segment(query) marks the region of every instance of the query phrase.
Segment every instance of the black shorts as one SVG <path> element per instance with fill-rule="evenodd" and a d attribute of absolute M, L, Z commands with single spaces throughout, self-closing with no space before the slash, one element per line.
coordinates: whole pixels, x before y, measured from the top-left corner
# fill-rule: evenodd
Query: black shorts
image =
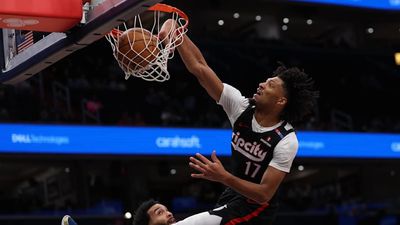
<path fill-rule="evenodd" d="M 234 198 L 234 199 L 226 203 L 227 204 L 219 207 L 208 212 L 212 215 L 216 215 L 222 217 L 221 225 L 270 225 L 274 221 L 275 217 L 278 207 L 276 204 L 270 205 L 266 204 L 262 205 L 255 203 L 253 203 L 248 200 L 244 198 Z"/>

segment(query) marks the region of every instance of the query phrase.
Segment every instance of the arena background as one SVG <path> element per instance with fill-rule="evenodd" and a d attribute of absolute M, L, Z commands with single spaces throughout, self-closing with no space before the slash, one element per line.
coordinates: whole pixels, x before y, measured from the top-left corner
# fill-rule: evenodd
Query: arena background
<path fill-rule="evenodd" d="M 164 1 L 185 11 L 190 17 L 189 35 L 202 51 L 209 64 L 223 81 L 237 87 L 245 96 L 252 96 L 259 82 L 263 81 L 279 63 L 300 67 L 313 76 L 321 94 L 316 111 L 309 123 L 298 126 L 299 133 L 313 131 L 328 134 L 345 134 L 344 145 L 353 146 L 358 153 L 349 152 L 345 157 L 329 152 L 320 157 L 303 156 L 297 158 L 279 193 L 283 203 L 275 225 L 380 224 L 378 225 L 400 224 L 400 156 L 380 156 L 383 149 L 375 148 L 375 156 L 363 157 L 363 149 L 385 140 L 376 137 L 380 135 L 393 135 L 398 142 L 392 142 L 392 151 L 399 153 L 400 112 L 399 103 L 400 68 L 395 59 L 396 51 L 400 52 L 400 9 L 398 1 L 349 1 L 355 4 L 376 2 L 378 8 L 286 1 L 257 0 L 252 2 L 215 0 L 191 1 Z M 125 217 L 142 201 L 152 197 L 164 202 L 179 218 L 212 208 L 223 188 L 220 184 L 189 178 L 188 154 L 177 155 L 144 153 L 132 154 L 96 154 L 96 139 L 87 142 L 88 153 L 65 154 L 61 153 L 19 152 L 15 149 L 0 149 L 0 225 L 45 225 L 58 224 L 64 214 L 70 214 L 82 225 L 109 225 L 131 224 L 131 219 Z M 15 85 L 0 85 L 0 122 L 4 125 L 40 126 L 44 124 L 53 126 L 82 125 L 100 129 L 104 126 L 116 128 L 162 128 L 229 129 L 229 123 L 221 107 L 216 105 L 184 67 L 178 56 L 169 62 L 170 80 L 163 83 L 147 82 L 137 78 L 126 80 L 114 59 L 109 45 L 104 38 L 54 64 L 33 77 Z M 354 134 L 371 134 L 374 138 L 357 143 L 350 137 Z M 222 156 L 225 165 L 229 167 L 228 156 Z M 82 137 L 90 134 L 80 133 Z M 129 143 L 134 148 L 136 143 Z"/>

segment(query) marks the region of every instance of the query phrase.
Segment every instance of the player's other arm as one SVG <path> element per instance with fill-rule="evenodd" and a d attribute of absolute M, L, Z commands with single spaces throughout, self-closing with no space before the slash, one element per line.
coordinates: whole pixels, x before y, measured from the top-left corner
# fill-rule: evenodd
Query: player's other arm
<path fill-rule="evenodd" d="M 286 175 L 286 173 L 271 166 L 269 166 L 263 175 L 262 179 L 260 183 L 253 183 L 235 176 L 224 169 L 223 165 L 217 157 L 214 150 L 212 154 L 210 160 L 197 152 L 196 157 L 190 157 L 190 166 L 198 172 L 197 174 L 193 173 L 191 176 L 195 178 L 200 178 L 209 180 L 219 182 L 233 189 L 244 196 L 260 204 L 265 204 L 269 202 L 274 195 L 276 191 Z"/>
<path fill-rule="evenodd" d="M 195 75 L 201 85 L 205 88 L 208 93 L 215 101 L 219 101 L 221 95 L 223 90 L 223 83 L 212 69 L 208 65 L 201 52 L 198 48 L 190 39 L 187 35 L 183 35 L 183 43 L 177 48 L 180 55 L 185 65 L 189 72 Z M 177 26 L 173 20 L 167 20 L 163 25 L 160 32 L 159 36 L 165 35 L 166 31 L 170 30 L 171 26 Z"/>
<path fill-rule="evenodd" d="M 239 193 L 256 202 L 260 204 L 264 204 L 269 202 L 272 198 L 286 175 L 286 173 L 275 168 L 270 165 L 265 172 L 261 181 L 260 184 L 250 182 L 239 178 L 230 174 L 223 179 L 222 183 L 230 187 L 235 190 Z"/>
<path fill-rule="evenodd" d="M 232 188 L 243 195 L 259 203 L 265 202 L 269 202 L 276 192 L 281 183 L 286 175 L 290 170 L 293 160 L 297 152 L 298 146 L 298 142 L 296 137 L 294 133 L 291 133 L 278 143 L 274 150 L 274 154 L 273 158 L 268 167 L 264 173 L 260 183 L 258 184 L 253 183 L 240 179 L 229 174 L 222 179 L 224 184 Z"/>

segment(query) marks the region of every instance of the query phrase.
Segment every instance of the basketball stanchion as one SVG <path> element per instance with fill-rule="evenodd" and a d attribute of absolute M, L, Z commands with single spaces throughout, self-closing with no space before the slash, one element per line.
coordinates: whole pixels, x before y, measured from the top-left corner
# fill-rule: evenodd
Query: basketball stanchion
<path fill-rule="evenodd" d="M 125 74 L 125 79 L 128 79 L 130 76 L 139 77 L 147 81 L 154 81 L 163 82 L 169 79 L 170 75 L 167 68 L 168 60 L 174 57 L 174 51 L 183 41 L 183 35 L 187 32 L 187 28 L 189 20 L 185 13 L 174 7 L 163 4 L 156 4 L 148 9 L 153 15 L 153 21 L 147 26 L 143 26 L 147 21 L 143 21 L 140 14 L 136 16 L 132 19 L 133 26 L 129 27 L 127 21 L 106 35 L 107 39 L 111 45 L 114 57 Z M 175 22 L 168 31 L 165 37 L 161 39 L 158 36 L 163 23 L 166 19 L 171 19 Z M 169 15 L 165 20 L 165 15 Z"/>

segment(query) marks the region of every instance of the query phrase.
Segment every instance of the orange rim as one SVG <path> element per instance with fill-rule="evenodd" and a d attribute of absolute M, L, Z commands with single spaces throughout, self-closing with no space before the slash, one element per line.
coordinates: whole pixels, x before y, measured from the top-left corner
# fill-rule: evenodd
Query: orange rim
<path fill-rule="evenodd" d="M 158 3 L 148 8 L 148 10 L 153 11 L 158 11 L 170 13 L 176 13 L 181 17 L 185 19 L 185 24 L 180 28 L 185 28 L 188 26 L 189 20 L 188 16 L 182 11 L 179 9 L 165 4 L 159 3 Z"/>
<path fill-rule="evenodd" d="M 115 28 L 113 29 L 108 33 L 111 34 L 113 37 L 118 38 L 123 32 L 121 30 Z"/>
<path fill-rule="evenodd" d="M 170 13 L 176 13 L 185 20 L 185 24 L 184 24 L 180 27 L 177 29 L 180 30 L 184 29 L 188 26 L 189 22 L 189 19 L 187 15 L 182 11 L 179 9 L 165 4 L 159 3 L 156 4 L 148 8 L 149 11 L 158 11 Z M 117 38 L 123 33 L 121 30 L 114 28 L 113 30 L 109 32 L 113 37 Z"/>

